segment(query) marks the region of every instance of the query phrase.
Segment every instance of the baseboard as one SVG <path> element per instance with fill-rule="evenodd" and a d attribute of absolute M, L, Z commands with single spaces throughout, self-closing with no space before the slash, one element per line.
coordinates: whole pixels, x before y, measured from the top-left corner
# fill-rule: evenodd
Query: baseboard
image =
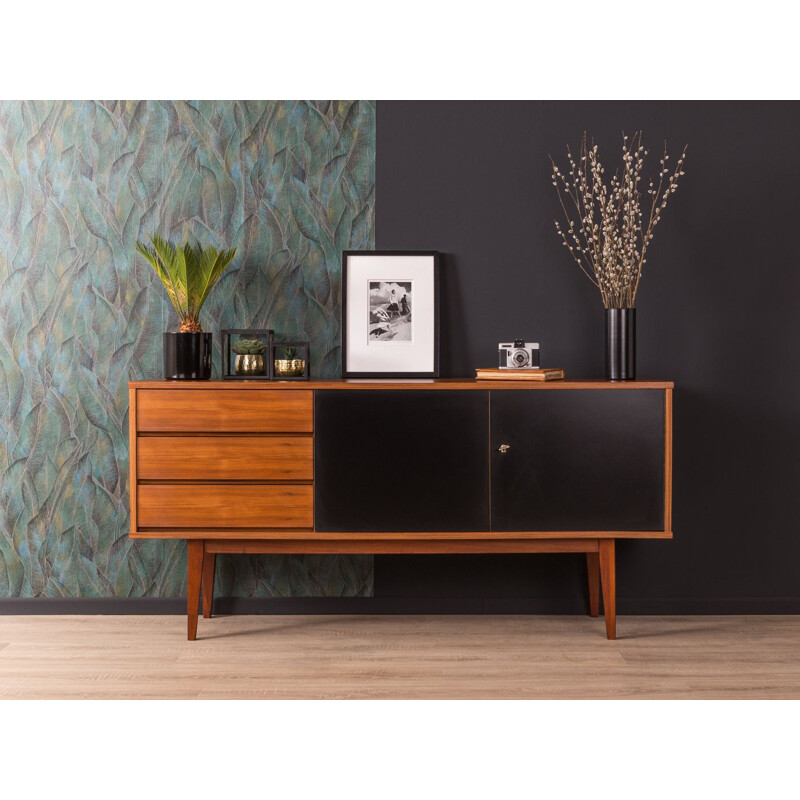
<path fill-rule="evenodd" d="M 800 597 L 746 597 L 724 598 L 621 598 L 617 597 L 617 614 L 642 615 L 733 615 L 800 614 Z"/>
<path fill-rule="evenodd" d="M 244 598 L 222 597 L 214 600 L 213 612 L 217 614 L 317 615 L 334 614 L 488 614 L 587 614 L 587 603 L 580 598 L 478 598 L 348 597 Z M 183 598 L 0 598 L 0 615 L 149 615 L 186 614 L 186 602 Z M 617 612 L 621 615 L 677 615 L 800 614 L 800 597 L 783 598 L 617 598 Z"/>
<path fill-rule="evenodd" d="M 0 598 L 0 615 L 165 615 L 186 613 L 186 598 L 155 598 L 145 597 L 142 598 Z"/>

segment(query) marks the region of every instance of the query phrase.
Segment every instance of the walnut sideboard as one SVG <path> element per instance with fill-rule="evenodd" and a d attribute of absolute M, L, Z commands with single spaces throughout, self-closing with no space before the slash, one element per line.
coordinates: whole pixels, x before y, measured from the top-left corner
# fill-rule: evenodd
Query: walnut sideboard
<path fill-rule="evenodd" d="M 130 383 L 130 537 L 188 540 L 188 638 L 196 638 L 201 589 L 203 617 L 211 617 L 216 553 L 225 553 L 586 553 L 590 614 L 598 617 L 602 592 L 607 637 L 615 639 L 615 541 L 622 538 L 671 538 L 672 382 L 559 381 L 551 382 L 386 379 L 297 382 L 195 382 L 143 381 Z"/>

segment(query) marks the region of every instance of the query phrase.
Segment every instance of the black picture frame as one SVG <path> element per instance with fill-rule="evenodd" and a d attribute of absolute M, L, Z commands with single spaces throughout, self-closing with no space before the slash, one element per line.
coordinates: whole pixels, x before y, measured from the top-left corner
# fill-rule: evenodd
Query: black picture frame
<path fill-rule="evenodd" d="M 272 341 L 269 351 L 270 355 L 270 370 L 273 381 L 308 381 L 310 378 L 310 342 L 306 341 Z M 297 348 L 300 353 L 299 358 L 303 359 L 305 363 L 304 372 L 302 376 L 279 376 L 275 374 L 274 363 L 278 348 L 293 347 Z"/>
<path fill-rule="evenodd" d="M 440 262 L 440 252 L 428 250 L 372 250 L 368 251 L 346 250 L 342 252 L 342 282 L 341 286 L 342 304 L 341 333 L 342 378 L 385 378 L 389 379 L 406 378 L 439 378 L 440 318 L 439 284 Z M 419 256 L 432 258 L 433 282 L 433 334 L 431 344 L 433 351 L 433 369 L 429 371 L 355 371 L 348 369 L 347 363 L 348 343 L 348 325 L 347 321 L 348 301 L 348 259 L 353 256 L 381 257 L 404 256 Z"/>
<path fill-rule="evenodd" d="M 271 356 L 274 331 L 270 329 L 225 329 L 221 331 L 222 341 L 222 380 L 248 380 L 267 381 L 272 379 L 272 361 Z M 262 339 L 266 339 L 266 355 L 265 374 L 256 376 L 241 376 L 234 373 L 232 363 L 232 340 L 234 336 L 241 338 L 245 337 Z"/>

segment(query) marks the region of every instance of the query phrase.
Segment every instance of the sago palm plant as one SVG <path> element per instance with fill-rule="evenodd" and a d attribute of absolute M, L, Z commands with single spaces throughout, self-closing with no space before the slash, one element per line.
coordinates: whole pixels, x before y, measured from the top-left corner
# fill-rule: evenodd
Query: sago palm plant
<path fill-rule="evenodd" d="M 151 246 L 138 241 L 135 248 L 148 262 L 161 280 L 180 319 L 179 332 L 184 333 L 201 333 L 202 329 L 199 319 L 199 313 L 211 289 L 235 256 L 236 248 L 219 251 L 213 246 L 203 247 L 199 244 L 193 245 L 187 242 L 182 248 L 156 234 L 151 239 Z"/>

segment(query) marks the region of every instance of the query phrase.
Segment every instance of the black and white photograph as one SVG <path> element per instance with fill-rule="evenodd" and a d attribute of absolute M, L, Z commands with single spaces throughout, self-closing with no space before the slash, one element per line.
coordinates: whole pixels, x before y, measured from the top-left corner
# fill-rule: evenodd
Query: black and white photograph
<path fill-rule="evenodd" d="M 369 331 L 368 338 L 370 343 L 382 342 L 413 342 L 413 329 L 411 305 L 412 293 L 412 280 L 369 280 L 368 285 L 369 289 Z"/>

